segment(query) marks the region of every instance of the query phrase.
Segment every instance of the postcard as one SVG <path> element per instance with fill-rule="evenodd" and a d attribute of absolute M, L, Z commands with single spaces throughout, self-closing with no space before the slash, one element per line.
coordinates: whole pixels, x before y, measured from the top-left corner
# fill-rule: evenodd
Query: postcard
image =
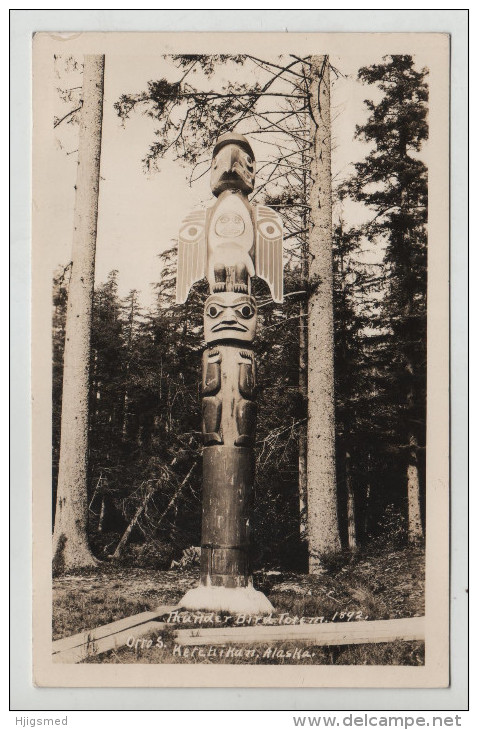
<path fill-rule="evenodd" d="M 32 347 L 33 433 L 33 680 L 40 687 L 447 687 L 449 680 L 449 453 L 448 354 L 449 36 L 435 33 L 42 33 L 33 36 Z"/>

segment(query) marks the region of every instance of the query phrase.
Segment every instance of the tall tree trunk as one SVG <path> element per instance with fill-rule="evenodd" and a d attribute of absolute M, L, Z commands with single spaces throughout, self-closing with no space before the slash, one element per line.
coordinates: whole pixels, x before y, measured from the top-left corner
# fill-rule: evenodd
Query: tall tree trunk
<path fill-rule="evenodd" d="M 134 289 L 130 294 L 131 298 L 131 305 L 128 320 L 128 328 L 129 326 L 127 349 L 127 357 L 123 405 L 122 434 L 122 440 L 126 442 L 128 430 L 128 417 L 129 395 L 130 358 L 131 358 L 133 334 L 134 318 L 134 310 L 136 302 L 136 297 Z"/>
<path fill-rule="evenodd" d="M 363 534 L 365 541 L 368 537 L 368 531 L 370 519 L 370 508 L 371 486 L 371 457 L 370 452 L 367 455 L 367 478 L 365 492 L 365 506 L 364 515 L 363 530 Z"/>
<path fill-rule="evenodd" d="M 418 468 L 417 450 L 418 444 L 417 438 L 410 425 L 414 415 L 415 395 L 413 386 L 410 386 L 407 398 L 407 402 L 409 413 L 409 432 L 408 437 L 409 443 L 407 473 L 407 490 L 408 512 L 408 539 L 411 544 L 415 543 L 419 541 L 423 538 L 423 531 L 421 518 L 420 501 L 420 486 Z M 407 365 L 407 371 L 413 376 L 414 372 L 412 363 L 409 361 Z"/>
<path fill-rule="evenodd" d="M 420 500 L 420 488 L 417 453 L 418 441 L 413 429 L 413 420 L 415 416 L 415 394 L 413 383 L 411 383 L 408 390 L 407 397 L 408 421 L 408 441 L 409 445 L 408 452 L 407 477 L 408 526 L 408 539 L 411 544 L 418 542 L 423 538 L 423 531 L 421 519 Z M 414 366 L 409 358 L 406 365 L 406 372 L 413 378 L 414 374 Z M 407 309 L 411 312 L 411 303 Z"/>
<path fill-rule="evenodd" d="M 301 423 L 299 427 L 298 438 L 298 480 L 299 502 L 299 527 L 301 540 L 306 540 L 308 531 L 307 483 L 307 423 Z M 299 392 L 304 402 L 307 402 L 307 342 L 306 333 L 307 303 L 300 301 L 300 308 L 299 331 Z"/>
<path fill-rule="evenodd" d="M 347 523 L 348 545 L 349 549 L 353 551 L 357 550 L 356 525 L 355 496 L 352 485 L 352 480 L 350 470 L 350 454 L 346 451 L 345 458 L 345 478 L 347 502 Z"/>
<path fill-rule="evenodd" d="M 129 380 L 130 365 L 127 361 L 126 370 L 125 381 L 126 383 L 124 391 L 123 404 L 122 434 L 122 442 L 126 442 L 127 438 L 128 428 L 128 418 L 129 396 L 128 390 Z"/>
<path fill-rule="evenodd" d="M 423 536 L 423 532 L 420 511 L 419 482 L 416 447 L 417 443 L 416 437 L 410 434 L 410 440 L 409 461 L 407 469 L 408 516 L 408 532 L 409 542 L 413 543 L 419 541 Z"/>
<path fill-rule="evenodd" d="M 299 502 L 299 521 L 300 540 L 306 541 L 308 529 L 307 502 L 307 422 L 302 422 L 299 427 L 298 438 L 298 480 Z M 306 298 L 300 300 L 299 307 L 299 367 L 298 382 L 299 392 L 303 403 L 307 404 L 307 326 L 308 306 Z M 307 292 L 308 270 L 308 253 L 307 240 L 305 237 L 301 246 L 301 288 Z M 308 212 L 305 206 L 307 191 L 306 155 L 302 153 L 302 163 L 304 168 L 303 179 L 303 199 L 304 205 L 302 217 L 302 229 L 306 230 L 308 222 Z"/>
<path fill-rule="evenodd" d="M 330 69 L 328 56 L 314 56 L 310 58 L 311 66 L 310 96 L 311 114 L 311 185 L 310 189 L 309 278 L 311 289 L 309 298 L 308 319 L 308 446 L 307 463 L 309 555 L 309 572 L 321 572 L 320 553 L 339 551 L 340 545 L 338 525 L 335 450 L 334 369 L 332 231 L 330 94 Z"/>
<path fill-rule="evenodd" d="M 418 440 L 415 432 L 414 421 L 416 417 L 415 410 L 415 390 L 413 380 L 415 372 L 414 365 L 410 358 L 407 358 L 405 369 L 408 375 L 412 380 L 408 388 L 407 398 L 408 422 L 408 445 L 407 484 L 408 522 L 408 541 L 412 544 L 420 541 L 423 537 L 423 530 L 421 518 L 420 499 L 420 485 L 417 454 L 418 444 Z M 413 304 L 410 300 L 406 309 L 406 315 L 410 317 L 413 310 Z"/>
<path fill-rule="evenodd" d="M 94 277 L 97 224 L 104 78 L 104 55 L 86 55 L 84 61 L 83 88 L 83 100 L 80 125 L 71 277 L 69 290 L 65 342 L 60 457 L 55 524 L 53 538 L 53 560 L 55 571 L 92 566 L 97 563 L 90 550 L 87 534 L 88 506 L 87 499 L 88 413 L 90 338 Z"/>
<path fill-rule="evenodd" d="M 406 397 L 408 416 L 408 440 L 409 446 L 408 453 L 407 476 L 408 526 L 408 539 L 410 543 L 415 543 L 423 537 L 420 509 L 420 489 L 417 456 L 418 441 L 414 432 L 413 421 L 415 414 L 415 393 L 413 381 L 415 374 L 414 365 L 409 355 L 406 359 L 405 370 L 411 381 Z M 400 202 L 402 215 L 407 216 L 407 181 L 400 177 Z M 415 314 L 413 297 L 409 294 L 408 300 L 404 309 L 403 315 L 409 323 Z M 409 251 L 411 247 L 409 228 L 405 227 L 402 234 L 403 241 L 402 245 L 403 249 Z M 405 159 L 407 155 L 406 143 L 402 142 L 400 152 L 401 158 Z"/>

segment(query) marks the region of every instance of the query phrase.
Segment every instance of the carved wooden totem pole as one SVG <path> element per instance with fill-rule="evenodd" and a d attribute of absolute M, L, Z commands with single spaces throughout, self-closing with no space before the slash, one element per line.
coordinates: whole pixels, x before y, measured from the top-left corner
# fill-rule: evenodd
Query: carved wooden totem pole
<path fill-rule="evenodd" d="M 200 586 L 188 592 L 179 604 L 186 608 L 238 612 L 265 613 L 273 609 L 265 595 L 253 588 L 249 564 L 250 525 L 254 482 L 254 448 L 256 421 L 256 367 L 253 347 L 257 318 L 256 302 L 251 293 L 251 278 L 255 275 L 265 280 L 269 285 L 274 301 L 283 302 L 282 223 L 277 213 L 268 207 L 250 204 L 248 196 L 254 188 L 255 164 L 253 152 L 245 136 L 230 133 L 220 137 L 214 147 L 211 174 L 211 189 L 217 200 L 213 206 L 201 211 L 193 211 L 183 220 L 179 237 L 176 302 L 184 303 L 193 284 L 207 276 L 210 289 L 204 312 L 204 331 L 206 346 L 203 356 L 202 388 L 203 480 L 201 569 Z"/>

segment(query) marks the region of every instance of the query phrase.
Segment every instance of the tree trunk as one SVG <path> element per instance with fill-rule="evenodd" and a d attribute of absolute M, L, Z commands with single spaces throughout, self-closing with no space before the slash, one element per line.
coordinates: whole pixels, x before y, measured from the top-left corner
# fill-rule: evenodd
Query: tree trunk
<path fill-rule="evenodd" d="M 410 440 L 409 461 L 407 469 L 408 516 L 408 535 L 410 544 L 416 542 L 423 538 L 423 533 L 420 510 L 419 478 L 417 460 L 417 441 L 415 435 L 410 435 Z"/>
<path fill-rule="evenodd" d="M 418 441 L 413 429 L 413 420 L 415 416 L 415 392 L 412 380 L 407 393 L 408 427 L 408 440 L 409 446 L 408 453 L 407 476 L 408 527 L 408 539 L 411 544 L 415 543 L 423 538 L 423 531 L 421 519 L 420 500 L 420 489 L 417 454 Z M 408 357 L 405 369 L 409 377 L 413 379 L 415 371 L 411 360 Z M 410 302 L 406 310 L 407 316 L 412 310 L 412 303 Z"/>
<path fill-rule="evenodd" d="M 128 321 L 129 333 L 128 331 L 127 358 L 124 395 L 123 402 L 122 436 L 124 443 L 127 439 L 128 427 L 129 388 L 130 360 L 132 350 L 133 332 L 136 297 L 135 292 L 132 290 L 130 294 L 131 298 L 131 304 Z"/>
<path fill-rule="evenodd" d="M 347 522 L 348 546 L 351 551 L 357 550 L 356 525 L 355 500 L 355 496 L 352 485 L 352 481 L 350 471 L 350 454 L 346 451 L 345 458 L 345 478 L 347 502 Z"/>
<path fill-rule="evenodd" d="M 298 480 L 299 502 L 299 525 L 300 539 L 304 541 L 307 539 L 307 525 L 308 521 L 307 512 L 307 422 L 302 422 L 299 427 L 298 438 Z M 307 323 L 308 307 L 306 299 L 301 299 L 299 305 L 299 369 L 298 380 L 299 392 L 303 403 L 307 404 Z M 308 256 L 307 239 L 304 239 L 301 246 L 301 279 L 302 289 L 307 290 L 308 272 Z M 304 169 L 303 178 L 303 201 L 305 205 L 307 190 L 307 175 Z M 302 227 L 306 231 L 308 220 L 307 209 L 304 204 L 302 219 Z M 304 153 L 301 160 L 305 169 L 306 161 Z"/>
<path fill-rule="evenodd" d="M 310 189 L 309 278 L 310 285 L 308 329 L 308 446 L 307 463 L 309 555 L 309 572 L 321 572 L 320 553 L 339 551 L 340 547 L 338 524 L 335 455 L 334 360 L 332 234 L 331 167 L 330 90 L 330 70 L 328 56 L 312 56 L 311 61 L 310 99 L 311 111 L 311 185 Z"/>
<path fill-rule="evenodd" d="M 97 529 L 97 530 L 100 534 L 103 530 L 103 527 L 105 515 L 105 497 L 103 494 L 101 502 L 101 506 Z"/>
<path fill-rule="evenodd" d="M 128 427 L 128 411 L 129 401 L 128 386 L 130 366 L 129 361 L 126 366 L 126 376 L 125 378 L 126 384 L 124 392 L 123 405 L 122 433 L 122 439 L 125 443 L 127 439 Z"/>
<path fill-rule="evenodd" d="M 421 519 L 420 500 L 420 488 L 418 468 L 417 451 L 418 442 L 410 423 L 414 417 L 415 405 L 415 395 L 413 385 L 410 385 L 407 397 L 407 403 L 409 418 L 409 430 L 408 439 L 409 443 L 407 473 L 407 491 L 408 513 L 408 539 L 411 544 L 418 542 L 423 538 L 423 532 Z M 407 371 L 413 378 L 414 372 L 413 365 L 409 359 L 406 366 Z"/>
<path fill-rule="evenodd" d="M 409 446 L 407 472 L 408 531 L 408 541 L 413 544 L 423 538 L 423 532 L 420 511 L 420 489 L 417 458 L 417 449 L 418 443 L 411 422 L 414 418 L 415 406 L 415 394 L 413 380 L 415 373 L 414 365 L 411 359 L 407 356 L 405 370 L 411 381 L 406 398 L 409 424 L 409 432 L 408 436 Z M 407 201 L 407 181 L 400 177 L 400 203 L 402 215 L 406 215 L 408 210 Z M 403 313 L 408 322 L 414 315 L 414 303 L 413 298 L 410 294 Z M 404 250 L 410 250 L 411 245 L 409 231 L 406 226 L 402 234 L 402 246 Z M 400 157 L 405 160 L 407 154 L 407 147 L 404 140 L 401 144 Z"/>
<path fill-rule="evenodd" d="M 87 535 L 88 504 L 87 498 L 88 414 L 90 339 L 94 276 L 100 164 L 104 71 L 104 55 L 86 55 L 84 61 L 83 88 L 83 102 L 80 125 L 71 277 L 69 290 L 65 341 L 60 455 L 55 525 L 53 537 L 53 561 L 56 572 L 91 566 L 97 563 L 90 550 Z"/>
<path fill-rule="evenodd" d="M 299 522 L 300 539 L 305 540 L 307 536 L 308 513 L 307 502 L 307 423 L 301 423 L 299 427 L 298 440 L 298 480 L 299 502 Z M 306 302 L 300 302 L 299 337 L 299 392 L 305 403 L 307 400 L 307 351 L 306 328 L 307 306 Z"/>
<path fill-rule="evenodd" d="M 368 532 L 370 520 L 370 514 L 371 482 L 372 477 L 371 472 L 371 456 L 369 451 L 367 458 L 367 479 L 365 491 L 365 505 L 363 527 L 363 534 L 366 541 L 368 537 Z"/>

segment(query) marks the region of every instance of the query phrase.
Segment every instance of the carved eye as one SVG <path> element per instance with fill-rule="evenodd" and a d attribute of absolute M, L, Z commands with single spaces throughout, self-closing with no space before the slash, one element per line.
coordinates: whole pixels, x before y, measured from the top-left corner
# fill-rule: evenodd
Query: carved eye
<path fill-rule="evenodd" d="M 253 167 L 253 162 L 251 157 L 247 153 L 245 160 L 246 158 L 246 163 L 248 168 L 252 171 Z"/>
<path fill-rule="evenodd" d="M 203 232 L 204 227 L 202 223 L 185 223 L 180 230 L 180 237 L 187 242 L 193 243 L 199 239 Z"/>
<path fill-rule="evenodd" d="M 278 238 L 281 234 L 281 229 L 275 221 L 271 220 L 265 220 L 260 222 L 258 227 L 261 234 L 267 238 Z"/>
<path fill-rule="evenodd" d="M 212 318 L 216 318 L 220 313 L 221 310 L 216 306 L 216 305 L 212 304 L 207 308 L 207 315 Z"/>
<path fill-rule="evenodd" d="M 255 313 L 254 309 L 248 304 L 243 304 L 242 306 L 238 307 L 236 311 L 237 311 L 240 317 L 244 319 L 249 319 L 253 317 Z"/>

